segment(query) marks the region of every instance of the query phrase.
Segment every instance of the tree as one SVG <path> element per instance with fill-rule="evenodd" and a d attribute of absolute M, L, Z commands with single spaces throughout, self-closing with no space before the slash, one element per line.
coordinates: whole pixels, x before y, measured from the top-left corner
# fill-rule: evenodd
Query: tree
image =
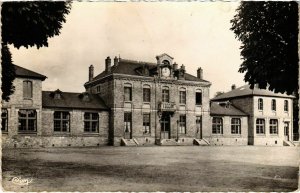
<path fill-rule="evenodd" d="M 66 22 L 65 15 L 69 13 L 71 8 L 71 3 L 62 1 L 50 2 L 43 1 L 43 2 L 34 1 L 32 2 L 2 2 L 1 18 L 2 26 L 2 66 L 2 99 L 9 101 L 9 95 L 13 93 L 14 89 L 12 83 L 14 79 L 15 75 L 10 52 L 7 45 L 10 44 L 17 48 L 23 46 L 27 48 L 30 46 L 37 46 L 37 48 L 48 46 L 48 38 L 59 35 L 63 23 Z"/>
<path fill-rule="evenodd" d="M 237 39 L 241 41 L 241 54 L 243 61 L 238 72 L 245 73 L 244 80 L 250 84 L 252 89 L 256 83 L 262 90 L 267 88 L 275 92 L 288 93 L 286 94 L 298 93 L 298 9 L 298 2 L 241 2 L 233 19 L 231 20 L 232 26 L 231 30 L 235 33 Z"/>
<path fill-rule="evenodd" d="M 218 91 L 216 92 L 214 97 L 220 96 L 221 95 L 225 93 L 222 91 Z"/>

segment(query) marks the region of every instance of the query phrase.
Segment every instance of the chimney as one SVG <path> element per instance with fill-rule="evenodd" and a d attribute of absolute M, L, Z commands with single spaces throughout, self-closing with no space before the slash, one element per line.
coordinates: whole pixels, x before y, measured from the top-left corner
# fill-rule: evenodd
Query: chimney
<path fill-rule="evenodd" d="M 185 67 L 182 63 L 181 68 L 181 70 L 185 72 Z"/>
<path fill-rule="evenodd" d="M 178 70 L 178 64 L 175 62 L 173 65 L 173 70 Z"/>
<path fill-rule="evenodd" d="M 231 90 L 235 90 L 236 89 L 236 85 L 234 83 L 231 87 Z"/>
<path fill-rule="evenodd" d="M 105 59 L 105 70 L 106 72 L 110 72 L 111 70 L 111 60 L 109 56 Z"/>
<path fill-rule="evenodd" d="M 94 75 L 94 69 L 93 65 L 90 65 L 89 70 L 89 81 L 91 81 L 93 79 Z"/>
<path fill-rule="evenodd" d="M 118 65 L 118 61 L 119 61 L 117 56 L 115 56 L 114 61 L 114 66 L 117 66 Z"/>
<path fill-rule="evenodd" d="M 197 70 L 197 78 L 199 79 L 203 79 L 203 70 L 200 66 Z"/>

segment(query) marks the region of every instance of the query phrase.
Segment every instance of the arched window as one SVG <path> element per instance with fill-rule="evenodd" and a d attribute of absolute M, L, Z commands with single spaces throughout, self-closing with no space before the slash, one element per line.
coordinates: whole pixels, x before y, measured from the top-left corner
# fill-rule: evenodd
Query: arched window
<path fill-rule="evenodd" d="M 223 134 L 223 121 L 221 117 L 213 117 L 212 122 L 212 133 L 215 134 Z"/>
<path fill-rule="evenodd" d="M 165 86 L 162 88 L 162 102 L 169 102 L 169 87 Z"/>
<path fill-rule="evenodd" d="M 260 98 L 258 100 L 258 110 L 263 110 L 263 100 L 264 99 Z"/>
<path fill-rule="evenodd" d="M 241 134 L 241 119 L 239 118 L 232 118 L 231 121 L 231 134 Z"/>
<path fill-rule="evenodd" d="M 180 87 L 179 94 L 179 103 L 182 104 L 186 104 L 186 89 L 182 87 L 181 89 Z"/>
<path fill-rule="evenodd" d="M 272 99 L 271 105 L 271 109 L 272 111 L 276 111 L 276 100 L 274 99 Z"/>
<path fill-rule="evenodd" d="M 288 100 L 284 100 L 284 111 L 287 112 L 289 111 L 288 104 Z"/>
<path fill-rule="evenodd" d="M 151 98 L 150 95 L 151 97 L 151 92 L 150 85 L 143 85 L 143 102 L 150 102 Z"/>
<path fill-rule="evenodd" d="M 32 89 L 32 81 L 25 80 L 27 81 L 23 81 L 23 98 L 27 99 L 31 99 L 33 94 Z"/>
<path fill-rule="evenodd" d="M 132 101 L 132 85 L 129 83 L 125 83 L 124 86 L 124 99 L 125 103 L 127 101 L 131 102 L 129 101 Z"/>

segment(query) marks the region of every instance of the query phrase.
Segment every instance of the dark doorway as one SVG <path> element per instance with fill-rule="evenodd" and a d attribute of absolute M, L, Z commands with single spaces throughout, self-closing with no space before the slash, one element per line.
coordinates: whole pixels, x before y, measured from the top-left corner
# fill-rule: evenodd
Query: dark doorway
<path fill-rule="evenodd" d="M 284 122 L 284 132 L 285 140 L 289 141 L 289 122 Z"/>
<path fill-rule="evenodd" d="M 197 135 L 196 133 L 197 137 L 196 138 L 202 139 L 202 116 L 196 116 L 196 121 Z"/>

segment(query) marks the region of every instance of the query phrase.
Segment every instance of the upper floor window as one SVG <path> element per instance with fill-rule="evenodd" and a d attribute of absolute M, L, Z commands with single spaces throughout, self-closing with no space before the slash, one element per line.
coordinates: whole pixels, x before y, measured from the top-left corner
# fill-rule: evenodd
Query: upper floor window
<path fill-rule="evenodd" d="M 263 100 L 264 99 L 260 98 L 258 100 L 258 110 L 263 110 Z"/>
<path fill-rule="evenodd" d="M 231 134 L 241 134 L 241 119 L 239 118 L 232 118 L 231 121 Z"/>
<path fill-rule="evenodd" d="M 96 88 L 96 93 L 100 93 L 101 91 L 101 86 L 99 84 Z"/>
<path fill-rule="evenodd" d="M 271 105 L 271 109 L 272 111 L 276 111 L 276 100 L 274 99 L 272 99 Z"/>
<path fill-rule="evenodd" d="M 28 80 L 24 81 L 23 82 L 23 98 L 30 99 L 31 99 L 33 94 L 32 89 L 32 81 L 26 81 Z"/>
<path fill-rule="evenodd" d="M 184 134 L 186 133 L 186 115 L 180 115 L 179 122 L 179 133 Z"/>
<path fill-rule="evenodd" d="M 2 113 L 1 116 L 2 120 L 2 124 L 1 131 L 3 132 L 7 132 L 8 130 L 8 113 L 7 109 L 2 109 Z"/>
<path fill-rule="evenodd" d="M 169 102 L 169 88 L 167 87 L 163 87 L 162 92 L 162 102 Z"/>
<path fill-rule="evenodd" d="M 149 85 L 144 85 L 143 90 L 143 102 L 150 102 L 150 96 L 151 92 L 150 87 Z"/>
<path fill-rule="evenodd" d="M 124 87 L 124 101 L 132 101 L 132 88 L 130 84 L 126 84 Z"/>
<path fill-rule="evenodd" d="M 256 133 L 259 134 L 265 134 L 265 120 L 263 119 L 257 119 L 256 122 Z"/>
<path fill-rule="evenodd" d="M 179 103 L 182 104 L 186 104 L 186 89 L 185 88 L 181 88 L 179 92 Z"/>
<path fill-rule="evenodd" d="M 270 134 L 278 134 L 278 120 L 276 119 L 270 119 L 269 124 L 270 130 Z"/>
<path fill-rule="evenodd" d="M 19 120 L 18 128 L 19 132 L 36 132 L 36 120 L 37 122 L 36 110 L 26 109 L 21 109 L 23 110 L 19 110 L 18 115 L 18 122 Z"/>
<path fill-rule="evenodd" d="M 212 133 L 215 134 L 223 134 L 223 121 L 221 117 L 213 117 L 212 122 Z"/>
<path fill-rule="evenodd" d="M 55 111 L 54 114 L 54 131 L 57 132 L 69 132 L 70 130 L 70 113 L 66 111 Z"/>
<path fill-rule="evenodd" d="M 195 99 L 196 97 L 195 101 L 196 99 L 196 105 L 202 105 L 202 94 L 201 90 L 197 90 L 196 92 Z"/>
<path fill-rule="evenodd" d="M 144 115 L 143 113 L 143 122 L 144 132 L 145 134 L 149 134 L 150 132 L 150 114 L 149 113 L 145 113 Z"/>
<path fill-rule="evenodd" d="M 98 132 L 99 126 L 99 117 L 98 113 L 93 113 L 85 112 L 84 115 L 84 132 Z"/>
<path fill-rule="evenodd" d="M 288 100 L 284 100 L 284 111 L 287 112 L 289 111 L 288 104 Z"/>

